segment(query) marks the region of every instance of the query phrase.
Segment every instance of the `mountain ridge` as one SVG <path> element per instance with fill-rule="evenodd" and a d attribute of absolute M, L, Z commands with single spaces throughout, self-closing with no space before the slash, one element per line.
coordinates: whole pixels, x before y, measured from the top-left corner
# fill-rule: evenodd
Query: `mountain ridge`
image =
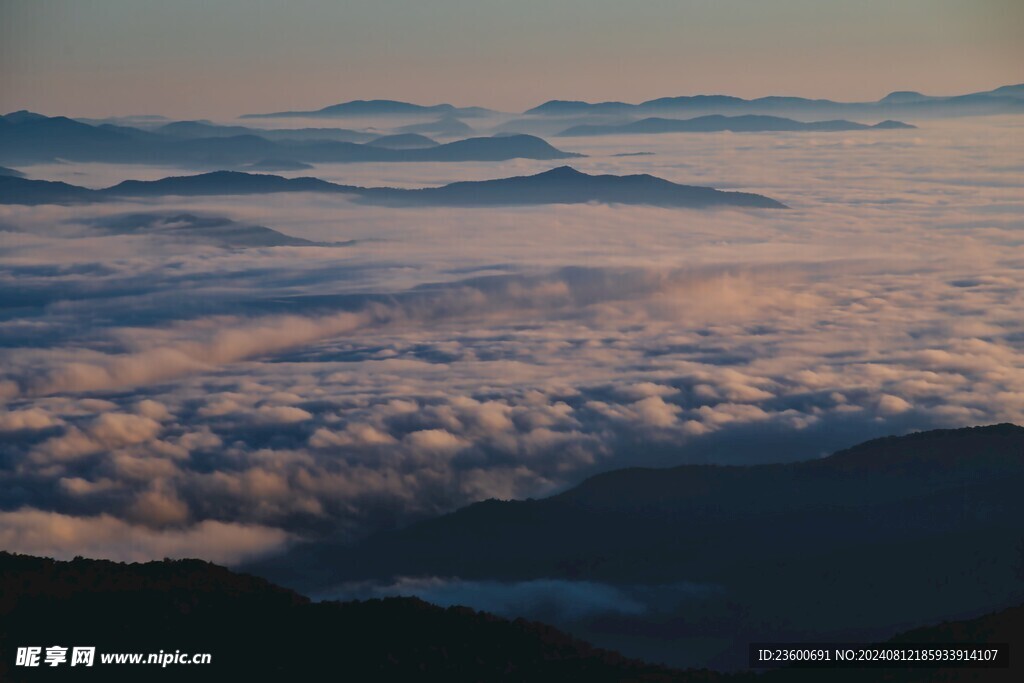
<path fill-rule="evenodd" d="M 578 100 L 549 100 L 522 113 L 527 116 L 563 116 L 583 114 L 633 114 L 646 112 L 698 110 L 725 112 L 744 110 L 750 113 L 768 114 L 777 111 L 789 111 L 809 113 L 839 113 L 846 112 L 861 115 L 875 111 L 897 111 L 920 115 L 944 115 L 1004 113 L 1024 113 L 1024 83 L 1003 86 L 990 90 L 950 96 L 927 96 L 911 91 L 897 91 L 875 101 L 843 102 L 826 99 L 786 96 L 771 96 L 748 99 L 726 95 L 701 95 L 662 97 L 638 103 L 630 103 L 613 101 L 592 103 Z"/>
<path fill-rule="evenodd" d="M 611 125 L 584 124 L 572 126 L 556 134 L 560 137 L 623 134 L 650 134 L 680 132 L 813 132 L 830 132 L 905 129 L 912 129 L 917 127 L 899 121 L 887 120 L 871 125 L 842 120 L 804 122 L 782 117 L 750 114 L 734 116 L 711 114 L 690 119 L 671 119 L 651 117 L 625 124 Z"/>
<path fill-rule="evenodd" d="M 577 158 L 583 155 L 557 149 L 541 138 L 524 134 L 509 136 L 467 138 L 436 145 L 396 148 L 373 144 L 374 140 L 389 136 L 374 135 L 362 142 L 351 141 L 354 131 L 315 129 L 298 129 L 277 133 L 242 127 L 220 127 L 198 122 L 183 122 L 168 133 L 163 133 L 107 124 L 95 126 L 64 117 L 47 117 L 15 113 L 0 118 L 0 159 L 5 163 L 43 163 L 58 160 L 203 166 L 236 167 L 266 159 L 307 163 L 503 161 L 520 158 L 547 160 Z"/>
<path fill-rule="evenodd" d="M 127 180 L 111 187 L 95 190 L 62 183 L 0 176 L 0 204 L 33 204 L 107 201 L 127 197 L 178 195 L 194 196 L 256 194 L 287 192 L 321 192 L 350 194 L 365 202 L 401 206 L 495 206 L 582 203 L 592 202 L 636 204 L 686 208 L 704 208 L 718 206 L 735 206 L 757 208 L 786 208 L 781 202 L 756 194 L 716 190 L 708 187 L 681 185 L 645 174 L 629 176 L 589 175 L 565 166 L 531 176 L 522 176 L 486 181 L 462 181 L 439 187 L 415 189 L 369 188 L 332 183 L 313 177 L 286 178 L 274 175 L 224 171 L 188 176 L 174 176 L 152 181 Z"/>
<path fill-rule="evenodd" d="M 610 514 L 626 508 L 635 511 L 640 500 L 646 507 L 645 520 L 666 512 L 654 504 L 660 500 L 678 510 L 710 508 L 728 519 L 745 510 L 755 514 L 761 504 L 769 504 L 776 512 L 798 512 L 809 507 L 835 510 L 840 503 L 856 506 L 862 497 L 865 479 L 853 477 L 858 474 L 887 482 L 873 493 L 879 506 L 904 498 L 926 497 L 962 483 L 961 474 L 966 472 L 998 485 L 1005 475 L 1024 479 L 1024 427 L 1004 424 L 960 430 L 935 430 L 918 434 L 872 440 L 821 459 L 782 464 L 744 465 L 685 465 L 664 469 L 633 468 L 596 474 L 569 490 L 544 499 L 525 501 L 483 501 L 422 523 L 434 539 L 454 533 L 442 530 L 449 520 L 470 519 L 478 510 L 487 510 L 501 518 L 534 510 L 542 518 L 555 506 L 585 516 L 591 513 Z M 808 502 L 782 496 L 780 488 L 764 492 L 762 481 L 771 474 L 776 487 L 787 485 L 794 495 L 809 484 L 832 486 L 826 491 L 807 491 Z M 966 461 L 949 443 L 971 443 L 973 448 L 992 447 L 992 452 Z M 716 503 L 715 492 L 722 486 L 739 486 L 739 491 L 728 510 Z M 905 451 L 909 444 L 921 449 L 923 443 L 932 449 L 926 457 Z M 381 536 L 372 543 L 409 534 L 414 527 Z M 568 566 L 552 566 L 558 576 L 576 577 Z M 461 574 L 438 567 L 431 570 L 436 575 Z M 410 566 L 395 575 L 415 575 Z M 898 459 L 886 454 L 894 448 L 900 453 Z M 880 457 L 887 468 L 881 469 L 877 461 Z M 679 499 L 680 494 L 694 496 L 689 499 Z M 610 574 L 594 578 L 613 579 Z M 932 471 L 935 462 L 944 465 Z M 515 578 L 530 578 L 529 572 Z"/>
<path fill-rule="evenodd" d="M 696 600 L 658 609 L 664 629 L 642 639 L 644 616 L 555 620 L 555 625 L 596 644 L 626 652 L 655 652 L 673 665 L 742 666 L 745 639 L 807 640 L 884 639 L 911 623 L 935 622 L 993 611 L 1024 601 L 1024 498 L 1024 427 L 994 425 L 875 440 L 821 459 L 766 465 L 686 465 L 664 469 L 624 469 L 596 475 L 561 493 L 537 500 L 483 501 L 394 530 L 378 532 L 354 543 L 315 541 L 249 565 L 248 569 L 284 584 L 330 593 L 367 581 L 387 583 L 434 576 L 438 580 L 508 584 L 548 581 L 607 584 L 637 596 L 668 591 L 679 581 L 715 588 Z M 664 645 L 667 632 L 686 638 L 721 640 L 728 645 L 684 661 Z"/>
<path fill-rule="evenodd" d="M 193 558 L 131 563 L 80 558 L 64 561 L 0 551 L 0 675 L 13 683 L 36 680 L 41 670 L 13 665 L 17 647 L 86 646 L 97 648 L 94 666 L 77 669 L 75 677 L 87 681 L 138 681 L 136 667 L 103 665 L 101 655 L 112 652 L 154 652 L 159 646 L 189 653 L 212 653 L 209 665 L 187 667 L 189 680 L 220 681 L 229 676 L 260 680 L 293 680 L 331 670 L 353 680 L 522 681 L 564 681 L 690 683 L 767 683 L 818 680 L 827 672 L 829 680 L 852 682 L 883 679 L 894 682 L 928 681 L 939 675 L 958 674 L 956 680 L 1017 681 L 1020 668 L 980 670 L 930 668 L 874 670 L 842 669 L 808 671 L 778 669 L 758 674 L 747 672 L 724 673 L 707 669 L 676 669 L 631 658 L 573 637 L 548 624 L 522 619 L 509 620 L 462 606 L 442 608 L 416 598 L 389 598 L 361 601 L 313 603 L 308 597 L 260 578 Z M 968 642 L 978 644 L 1009 642 L 1024 629 L 1024 604 L 965 620 L 946 621 L 902 631 L 885 642 L 894 644 Z M 158 680 L 178 679 L 181 670 L 175 665 L 165 668 L 147 667 L 147 678 Z"/>
<path fill-rule="evenodd" d="M 288 111 L 241 115 L 239 118 L 268 118 L 334 116 L 340 117 L 377 116 L 397 116 L 451 114 L 462 116 L 480 116 L 494 112 L 480 107 L 468 107 L 462 108 L 446 103 L 435 105 L 421 105 L 396 100 L 378 99 L 376 100 L 355 100 L 327 106 L 316 110 L 308 110 Z"/>
<path fill-rule="evenodd" d="M 159 647 L 191 653 L 212 653 L 209 665 L 187 667 L 189 680 L 216 681 L 241 677 L 251 680 L 296 680 L 321 677 L 324 670 L 337 670 L 350 680 L 424 680 L 470 681 L 499 679 L 513 681 L 573 680 L 614 681 L 715 681 L 722 675 L 711 672 L 681 672 L 594 647 L 544 624 L 522 620 L 511 621 L 463 607 L 441 608 L 414 598 L 315 603 L 304 596 L 261 579 L 199 560 L 168 560 L 130 564 L 80 558 L 65 562 L 0 551 L 0 674 L 4 681 L 36 680 L 40 670 L 13 666 L 16 646 L 91 645 L 97 652 L 94 667 L 75 670 L 75 678 L 88 681 L 139 680 L 138 667 L 101 665 L 102 652 L 155 652 Z M 147 678 L 180 680 L 181 670 L 172 665 L 166 668 L 146 667 Z"/>

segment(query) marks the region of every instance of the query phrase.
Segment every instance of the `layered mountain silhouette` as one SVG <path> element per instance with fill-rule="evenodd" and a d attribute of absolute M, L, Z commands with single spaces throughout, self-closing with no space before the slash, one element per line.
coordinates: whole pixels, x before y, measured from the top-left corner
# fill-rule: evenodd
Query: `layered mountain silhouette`
<path fill-rule="evenodd" d="M 260 114 L 246 114 L 239 118 L 320 117 L 366 117 L 454 115 L 466 117 L 475 117 L 495 113 L 490 110 L 479 107 L 458 108 L 450 104 L 443 104 L 427 106 L 392 100 L 357 100 L 328 106 L 318 110 L 277 112 Z"/>
<path fill-rule="evenodd" d="M 363 191 L 363 201 L 396 205 L 479 206 L 598 203 L 638 204 L 669 207 L 706 208 L 720 206 L 763 208 L 786 208 L 780 202 L 757 194 L 738 192 L 727 192 L 705 187 L 681 185 L 646 174 L 623 176 L 586 174 L 566 166 L 535 175 L 485 181 L 456 182 L 442 187 L 409 190 L 369 189 Z"/>
<path fill-rule="evenodd" d="M 62 204 L 113 201 L 122 198 L 136 197 L 179 196 L 242 195 L 288 192 L 333 192 L 358 194 L 361 188 L 336 184 L 310 177 L 290 179 L 279 176 L 231 171 L 219 171 L 200 175 L 170 177 L 153 181 L 128 180 L 111 187 L 97 190 L 59 182 L 0 176 L 0 204 Z"/>
<path fill-rule="evenodd" d="M 84 160 L 105 155 L 122 155 L 125 149 L 140 145 L 145 140 L 158 140 L 160 136 L 135 129 L 127 129 L 107 124 L 94 126 L 63 117 L 47 117 L 27 111 L 19 111 L 0 117 L 0 158 L 20 163 L 52 160 L 56 158 L 78 158 Z M 68 155 L 61 157 L 62 151 Z"/>
<path fill-rule="evenodd" d="M 594 103 L 570 100 L 550 100 L 523 113 L 530 116 L 629 115 L 677 112 L 775 114 L 786 112 L 807 116 L 830 115 L 850 116 L 874 113 L 892 116 L 897 112 L 910 117 L 977 115 L 1021 112 L 1024 107 L 1024 83 L 999 87 L 991 90 L 952 96 L 931 96 L 912 91 L 896 91 L 876 101 L 842 102 L 825 99 L 784 96 L 771 96 L 749 99 L 725 95 L 700 95 L 657 98 L 637 104 L 614 101 Z M 498 113 L 482 107 L 458 107 L 448 104 L 426 106 L 391 100 L 359 100 L 329 106 L 318 110 L 277 112 L 264 114 L 246 114 L 242 118 L 301 117 L 372 117 L 405 116 L 475 118 Z"/>
<path fill-rule="evenodd" d="M 96 190 L 73 185 L 58 181 L 50 181 L 30 179 L 16 176 L 0 175 L 0 204 L 19 204 L 26 205 L 49 204 L 66 204 L 102 201 L 101 197 Z"/>
<path fill-rule="evenodd" d="M 310 177 L 295 178 L 291 179 L 267 174 L 254 174 L 226 171 L 188 176 L 169 177 L 153 181 L 128 180 L 106 189 L 96 190 L 95 199 L 102 200 L 130 197 L 233 195 L 263 194 L 285 192 L 337 192 L 348 193 L 357 192 L 358 188 L 336 184 Z"/>
<path fill-rule="evenodd" d="M 845 116 L 917 117 L 978 115 L 1016 113 L 1024 112 L 1024 84 L 999 87 L 993 90 L 954 96 L 928 96 L 913 92 L 903 91 L 892 93 L 875 102 L 837 102 L 831 100 L 773 96 L 751 99 L 722 95 L 702 95 L 658 98 L 637 104 L 618 102 L 591 103 L 579 101 L 552 100 L 523 113 L 532 116 L 552 116 L 607 115 L 628 116 L 686 112 L 736 114 L 763 114 L 792 115 L 796 117 Z"/>
<path fill-rule="evenodd" d="M 142 163 L 207 167 L 235 167 L 270 159 L 300 163 L 501 161 L 519 158 L 546 160 L 574 158 L 582 155 L 560 151 L 538 137 L 526 135 L 471 138 L 434 146 L 396 148 L 388 146 L 318 138 L 326 133 L 308 131 L 300 138 L 284 137 L 269 139 L 278 135 L 296 135 L 295 131 L 272 133 L 264 131 L 240 132 L 231 128 L 226 131 L 213 127 L 214 135 L 195 136 L 196 128 L 207 129 L 207 124 L 192 122 L 167 134 L 107 124 L 94 126 L 64 117 L 46 117 L 26 112 L 17 112 L 0 118 L 0 160 L 13 164 L 46 162 L 60 159 L 87 162 Z M 181 131 L 192 132 L 183 137 Z"/>
<path fill-rule="evenodd" d="M 872 125 L 843 120 L 804 122 L 781 117 L 761 115 L 742 115 L 736 116 L 708 115 L 691 119 L 670 119 L 653 117 L 618 125 L 578 125 L 569 127 L 556 135 L 563 136 L 580 136 L 626 134 L 647 134 L 681 132 L 791 132 L 806 131 L 829 132 L 867 130 L 911 129 L 916 127 L 899 121 L 888 120 Z"/>
<path fill-rule="evenodd" d="M 0 176 L 15 177 L 22 178 L 26 176 L 23 173 L 14 169 L 9 168 L 0 166 Z"/>
<path fill-rule="evenodd" d="M 495 180 L 458 182 L 439 187 L 418 189 L 368 188 L 337 184 L 310 177 L 289 179 L 278 176 L 226 171 L 148 181 L 129 180 L 105 189 L 93 190 L 62 183 L 0 176 L 0 204 L 38 204 L 112 201 L 129 197 L 240 195 L 292 192 L 347 193 L 362 202 L 395 206 L 461 206 L 465 207 L 586 203 L 593 202 L 649 205 L 676 208 L 707 208 L 723 206 L 758 208 L 785 208 L 780 202 L 757 194 L 716 190 L 712 188 L 682 185 L 648 175 L 615 176 L 611 175 L 589 175 L 567 167 L 560 167 L 540 174 Z"/>
<path fill-rule="evenodd" d="M 639 652 L 679 665 L 679 655 L 688 641 L 706 643 L 702 655 L 697 644 L 686 665 L 738 666 L 745 657 L 745 640 L 884 639 L 909 624 L 941 621 L 1001 609 L 1024 599 L 1024 428 L 1005 424 L 958 430 L 940 430 L 872 441 L 818 460 L 775 465 L 739 466 L 690 465 L 669 469 L 627 469 L 598 475 L 559 495 L 540 500 L 484 502 L 392 532 L 376 534 L 352 546 L 324 542 L 301 547 L 281 560 L 267 560 L 253 570 L 289 584 L 319 589 L 365 580 L 387 581 L 401 577 L 459 577 L 464 580 L 518 582 L 544 579 L 601 582 L 633 590 L 639 585 L 656 592 L 683 581 L 719 587 L 720 591 L 657 615 L 655 628 L 647 616 L 618 615 L 556 624 L 598 644 L 632 654 Z"/>

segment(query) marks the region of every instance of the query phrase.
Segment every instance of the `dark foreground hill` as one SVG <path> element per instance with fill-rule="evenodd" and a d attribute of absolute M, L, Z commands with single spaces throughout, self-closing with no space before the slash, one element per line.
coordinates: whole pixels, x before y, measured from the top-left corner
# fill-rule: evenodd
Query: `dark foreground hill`
<path fill-rule="evenodd" d="M 837 669 L 772 670 L 755 679 L 763 683 L 857 683 L 871 682 L 910 683 L 1018 683 L 1024 679 L 1024 659 L 1020 654 L 1024 644 L 1024 605 L 1019 605 L 973 619 L 944 622 L 940 624 L 914 629 L 899 634 L 886 642 L 894 645 L 911 644 L 949 645 L 954 644 L 1010 644 L 1010 666 L 1003 668 L 979 669 L 957 668 Z"/>
<path fill-rule="evenodd" d="M 283 560 L 269 560 L 252 570 L 286 583 L 339 596 L 338 588 L 369 580 L 386 583 L 404 577 L 458 577 L 459 581 L 514 584 L 556 579 L 574 585 L 605 584 L 648 606 L 643 614 L 618 613 L 584 618 L 568 617 L 553 623 L 577 636 L 627 654 L 682 665 L 733 667 L 745 660 L 744 643 L 757 639 L 884 639 L 911 625 L 982 614 L 1024 601 L 1024 428 L 1006 424 L 967 429 L 941 430 L 872 441 L 823 459 L 776 465 L 738 466 L 689 465 L 670 469 L 628 469 L 601 474 L 564 493 L 542 500 L 482 502 L 396 531 L 374 535 L 353 546 L 323 542 L 297 548 Z M 669 601 L 681 583 L 698 586 L 701 595 L 674 605 Z"/>
<path fill-rule="evenodd" d="M 969 672 L 962 669 L 810 671 L 775 670 L 764 674 L 669 669 L 598 649 L 542 623 L 506 619 L 461 607 L 441 608 L 413 598 L 317 603 L 266 581 L 194 559 L 130 564 L 80 558 L 68 562 L 0 552 L 0 680 L 10 683 L 68 678 L 78 681 L 279 681 L 318 680 L 430 682 L 493 681 L 545 682 L 550 681 L 700 683 L 800 683 L 804 681 L 1016 681 L 1020 668 Z M 977 619 L 918 629 L 894 639 L 901 642 L 939 642 L 1012 643 L 1024 630 L 1023 605 Z M 69 647 L 96 647 L 94 666 L 23 667 L 15 665 L 18 647 L 54 647 Z M 103 664 L 104 653 L 210 653 L 210 664 Z"/>
<path fill-rule="evenodd" d="M 715 681 L 724 677 L 710 672 L 688 674 L 648 664 L 593 647 L 540 623 L 507 620 L 465 608 L 440 608 L 410 597 L 343 603 L 312 603 L 306 598 L 262 580 L 194 559 L 133 564 L 77 559 L 68 563 L 0 552 L 0 679 L 6 682 L 47 680 L 59 673 L 77 681 L 187 680 L 192 681 L 287 681 L 335 679 L 353 681 Z M 92 667 L 27 668 L 14 666 L 17 646 L 96 646 L 96 664 Z M 155 652 L 211 653 L 211 665 L 102 665 L 98 659 L 102 653 Z"/>
<path fill-rule="evenodd" d="M 677 184 L 649 175 L 588 175 L 568 167 L 561 167 L 540 174 L 485 181 L 458 182 L 439 187 L 418 189 L 370 188 L 336 184 L 310 177 L 294 178 L 226 171 L 148 181 L 129 180 L 105 189 L 95 190 L 54 182 L 0 176 L 0 204 L 41 204 L 113 201 L 130 197 L 242 195 L 294 192 L 346 193 L 363 202 L 395 206 L 461 206 L 466 207 L 586 203 L 590 202 L 647 205 L 675 208 L 706 208 L 724 206 L 759 208 L 786 208 L 780 202 L 758 194 L 717 190 L 712 188 Z"/>
<path fill-rule="evenodd" d="M 1024 428 L 1006 424 L 956 430 L 940 430 L 874 440 L 821 459 L 784 464 L 743 466 L 687 465 L 669 469 L 623 469 L 596 475 L 568 491 L 546 499 L 521 501 L 485 501 L 398 531 L 379 534 L 317 566 L 333 567 L 337 579 L 428 575 L 518 580 L 545 577 L 622 581 L 720 580 L 724 576 L 742 576 L 754 556 L 763 564 L 869 548 L 932 543 L 948 545 L 955 536 L 968 545 L 981 534 L 1002 533 L 1024 539 L 1024 453 Z"/>

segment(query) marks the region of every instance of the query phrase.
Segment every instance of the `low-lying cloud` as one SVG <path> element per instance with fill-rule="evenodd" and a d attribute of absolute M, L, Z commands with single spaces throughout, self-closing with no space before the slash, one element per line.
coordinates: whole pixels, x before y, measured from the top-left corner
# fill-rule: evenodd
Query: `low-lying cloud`
<path fill-rule="evenodd" d="M 421 578 L 405 578 L 389 584 L 360 583 L 343 585 L 316 597 L 320 599 L 348 600 L 398 596 L 414 596 L 441 606 L 468 606 L 512 619 L 525 618 L 557 623 L 575 622 L 608 615 L 635 616 L 669 612 L 688 602 L 702 600 L 724 594 L 724 589 L 717 585 L 688 582 L 678 582 L 655 587 L 604 584 L 596 582 L 543 579 L 519 582 L 475 581 L 456 578 L 425 577 Z"/>
<path fill-rule="evenodd" d="M 214 562 L 232 564 L 283 548 L 289 537 L 281 530 L 264 527 L 226 523 L 210 520 L 182 529 L 155 530 L 142 526 L 132 525 L 109 515 L 77 517 L 28 508 L 0 513 L 0 545 L 4 550 L 68 560 L 78 555 L 129 562 L 199 556 Z"/>
<path fill-rule="evenodd" d="M 746 463 L 810 458 L 881 434 L 1024 419 L 1024 272 L 1021 185 L 1000 168 L 1020 152 L 1010 134 L 995 145 L 988 126 L 1015 126 L 1001 121 L 938 122 L 885 140 L 829 135 L 606 139 L 578 167 L 587 172 L 649 172 L 678 182 L 729 186 L 783 198 L 794 210 L 773 215 L 600 206 L 406 211 L 355 205 L 341 198 L 293 196 L 142 201 L 102 207 L 0 207 L 0 224 L 21 230 L 0 235 L 0 545 L 26 552 L 143 557 L 188 553 L 228 562 L 284 547 L 292 539 L 350 539 L 487 498 L 544 496 L 608 468 L 693 462 Z M 129 235 L 84 235 L 80 226 L 104 215 L 171 210 L 226 217 L 313 241 L 355 241 L 351 246 L 225 250 Z M 508 168 L 394 165 L 374 184 L 372 165 L 322 169 L 333 180 L 371 184 L 420 185 L 459 179 L 437 173 L 499 176 L 541 170 L 515 161 Z M 656 156 L 614 157 L 610 154 L 652 148 Z M 112 173 L 73 165 L 58 172 Z"/>

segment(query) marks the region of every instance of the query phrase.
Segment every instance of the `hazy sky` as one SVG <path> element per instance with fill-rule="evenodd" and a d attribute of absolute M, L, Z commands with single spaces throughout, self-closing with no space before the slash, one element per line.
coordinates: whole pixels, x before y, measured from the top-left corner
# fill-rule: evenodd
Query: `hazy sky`
<path fill-rule="evenodd" d="M 390 98 L 521 110 L 552 98 L 637 101 L 667 95 L 721 92 L 745 96 L 793 94 L 844 99 L 875 99 L 894 89 L 913 89 L 936 94 L 964 92 L 1024 81 L 1024 4 L 1018 0 L 717 0 L 435 0 L 416 2 L 393 0 L 0 0 L 0 110 L 24 109 L 87 116 L 134 113 L 222 117 L 249 112 L 320 106 L 358 98 Z"/>

